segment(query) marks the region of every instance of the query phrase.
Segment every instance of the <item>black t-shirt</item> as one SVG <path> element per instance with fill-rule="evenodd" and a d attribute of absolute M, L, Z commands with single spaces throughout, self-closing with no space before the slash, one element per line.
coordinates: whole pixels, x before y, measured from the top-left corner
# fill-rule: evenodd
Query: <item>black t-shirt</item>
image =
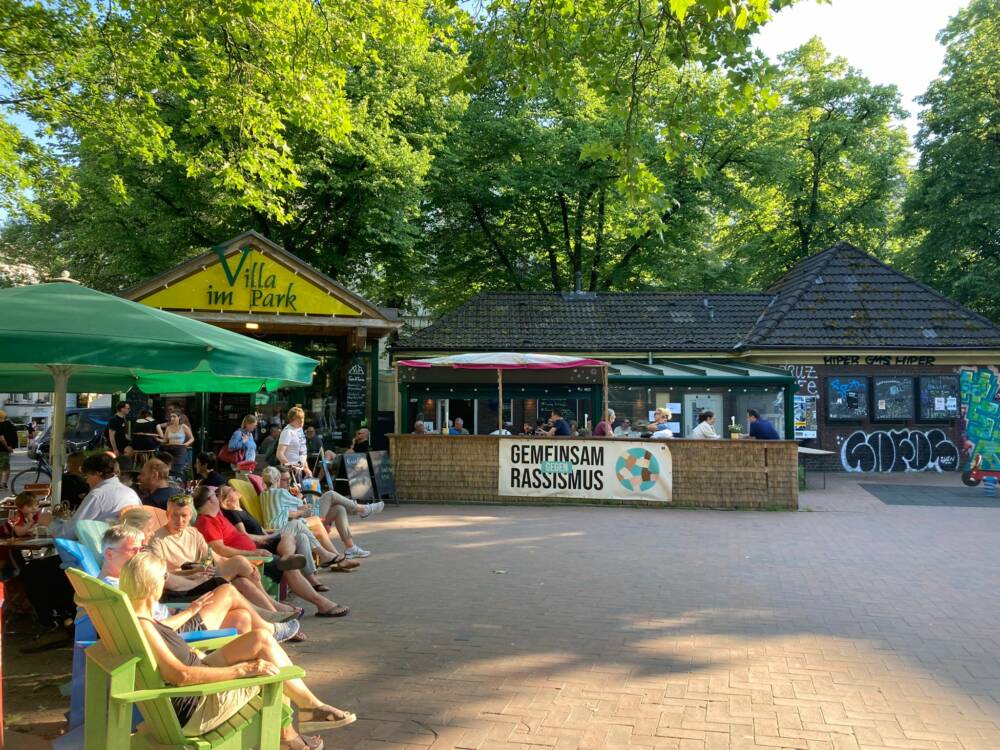
<path fill-rule="evenodd" d="M 235 526 L 241 523 L 244 524 L 245 533 L 249 535 L 265 535 L 264 531 L 257 520 L 248 512 L 244 510 L 223 509 L 222 511 L 226 518 Z"/>
<path fill-rule="evenodd" d="M 571 436 L 571 429 L 569 423 L 564 419 L 561 418 L 553 422 L 553 426 L 555 430 L 554 436 Z"/>
<path fill-rule="evenodd" d="M 109 420 L 107 428 L 107 440 L 109 447 L 116 450 L 121 453 L 129 443 L 127 436 L 127 420 L 121 416 L 116 414 Z M 114 431 L 114 436 L 115 444 L 111 443 L 111 432 Z"/>
<path fill-rule="evenodd" d="M 6 446 L 0 441 L 0 452 L 9 453 L 18 447 L 18 439 L 16 427 L 9 419 L 5 419 L 0 424 L 0 433 L 6 441 Z"/>
<path fill-rule="evenodd" d="M 178 495 L 185 494 L 183 490 L 177 487 L 167 486 L 153 491 L 149 495 L 142 499 L 142 504 L 159 508 L 166 511 L 167 506 L 167 502 L 170 498 Z"/>
<path fill-rule="evenodd" d="M 355 453 L 367 453 L 370 449 L 368 441 L 359 441 L 354 444 L 353 449 Z"/>
<path fill-rule="evenodd" d="M 207 474 L 205 478 L 200 481 L 200 484 L 204 486 L 219 487 L 227 484 L 226 480 L 219 472 L 212 470 Z"/>
<path fill-rule="evenodd" d="M 131 444 L 134 450 L 139 451 L 154 451 L 159 449 L 160 443 L 156 436 L 156 422 L 152 419 L 148 419 L 144 420 L 140 419 L 133 422 L 133 431 Z"/>
<path fill-rule="evenodd" d="M 90 491 L 90 487 L 82 477 L 76 474 L 64 473 L 63 476 L 61 492 L 61 502 L 75 511 L 82 502 L 82 498 Z"/>

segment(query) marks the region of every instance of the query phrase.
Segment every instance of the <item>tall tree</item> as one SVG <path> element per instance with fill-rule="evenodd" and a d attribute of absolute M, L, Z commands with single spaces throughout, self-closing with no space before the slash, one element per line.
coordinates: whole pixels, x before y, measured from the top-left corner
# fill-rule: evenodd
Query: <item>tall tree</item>
<path fill-rule="evenodd" d="M 717 209 L 719 217 L 715 239 L 729 266 L 732 282 L 767 286 L 794 263 L 842 239 L 873 251 L 884 251 L 892 239 L 907 174 L 908 141 L 899 120 L 904 116 L 896 87 L 874 85 L 843 59 L 830 56 L 819 39 L 815 39 L 781 57 L 772 85 L 779 105 L 763 114 L 753 113 L 733 121 L 732 126 L 748 134 L 742 152 L 726 169 L 730 187 Z"/>
<path fill-rule="evenodd" d="M 364 261 L 373 253 L 397 262 L 412 243 L 420 189 L 434 150 L 465 103 L 449 84 L 463 67 L 451 37 L 464 16 L 446 0 L 415 3 L 279 0 L 207 5 L 197 0 L 135 0 L 95 5 L 64 0 L 47 5 L 49 18 L 14 18 L 25 29 L 48 24 L 67 29 L 53 53 L 3 69 L 15 97 L 9 107 L 47 128 L 43 147 L 71 177 L 80 197 L 74 204 L 47 190 L 38 191 L 38 204 L 51 220 L 42 223 L 30 216 L 6 230 L 7 240 L 28 253 L 48 248 L 52 264 L 67 265 L 83 280 L 114 289 L 132 283 L 249 226 L 268 234 L 322 269 L 337 274 L 352 272 L 362 286 L 374 278 Z"/>
<path fill-rule="evenodd" d="M 951 20 L 938 38 L 947 47 L 941 75 L 932 82 L 920 102 L 925 105 L 917 138 L 920 159 L 904 209 L 906 217 L 905 226 L 910 244 L 900 259 L 907 269 L 932 286 L 995 319 L 1000 320 L 1000 208 L 1000 20 L 1000 0 L 974 0 Z"/>

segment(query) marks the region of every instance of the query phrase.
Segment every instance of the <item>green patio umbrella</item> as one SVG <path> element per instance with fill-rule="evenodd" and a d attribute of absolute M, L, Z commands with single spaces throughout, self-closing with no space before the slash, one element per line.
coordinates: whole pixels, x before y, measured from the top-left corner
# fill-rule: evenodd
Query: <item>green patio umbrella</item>
<path fill-rule="evenodd" d="M 64 459 L 63 441 L 67 392 L 117 393 L 136 386 L 146 393 L 174 392 L 254 392 L 310 383 L 317 361 L 208 324 L 100 292 L 69 282 L 57 282 L 0 290 L 0 389 L 53 392 L 52 442 L 52 502 L 58 502 Z"/>

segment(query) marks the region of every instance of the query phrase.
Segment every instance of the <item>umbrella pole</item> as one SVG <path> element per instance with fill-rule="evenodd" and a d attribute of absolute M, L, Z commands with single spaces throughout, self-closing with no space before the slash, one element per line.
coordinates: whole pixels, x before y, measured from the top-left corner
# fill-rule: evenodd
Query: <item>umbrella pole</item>
<path fill-rule="evenodd" d="M 503 370 L 498 368 L 497 372 L 498 378 L 498 431 L 502 431 L 504 429 L 503 414 L 503 380 L 502 376 Z"/>
<path fill-rule="evenodd" d="M 50 458 L 52 470 L 50 489 L 50 499 L 53 509 L 61 504 L 61 489 L 62 479 L 65 463 L 65 441 L 66 401 L 69 378 L 75 368 L 69 366 L 53 365 L 46 368 L 52 374 L 54 385 L 52 424 L 50 442 Z"/>
<path fill-rule="evenodd" d="M 603 404 L 602 421 L 608 421 L 608 368 L 606 365 L 603 369 Z"/>

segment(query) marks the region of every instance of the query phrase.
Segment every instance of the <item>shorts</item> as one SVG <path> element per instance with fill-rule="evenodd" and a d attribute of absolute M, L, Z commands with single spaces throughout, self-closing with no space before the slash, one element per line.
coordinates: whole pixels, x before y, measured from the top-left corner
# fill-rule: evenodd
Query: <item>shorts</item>
<path fill-rule="evenodd" d="M 10 453 L 4 451 L 0 453 L 0 472 L 10 470 Z"/>
<path fill-rule="evenodd" d="M 200 699 L 193 713 L 181 730 L 185 736 L 199 736 L 221 725 L 234 715 L 260 693 L 260 689 L 257 685 L 204 696 Z"/>
<path fill-rule="evenodd" d="M 270 561 L 265 563 L 262 567 L 262 574 L 266 576 L 274 582 L 278 584 L 281 582 L 284 572 L 279 569 L 277 563 L 278 559 L 275 555 Z"/>
<path fill-rule="evenodd" d="M 188 633 L 206 630 L 205 624 L 200 614 L 197 613 L 177 629 L 177 633 Z"/>
<path fill-rule="evenodd" d="M 182 591 L 170 590 L 165 588 L 161 597 L 161 602 L 190 602 L 211 591 L 227 583 L 227 579 L 220 577 L 213 577 L 189 590 Z"/>

